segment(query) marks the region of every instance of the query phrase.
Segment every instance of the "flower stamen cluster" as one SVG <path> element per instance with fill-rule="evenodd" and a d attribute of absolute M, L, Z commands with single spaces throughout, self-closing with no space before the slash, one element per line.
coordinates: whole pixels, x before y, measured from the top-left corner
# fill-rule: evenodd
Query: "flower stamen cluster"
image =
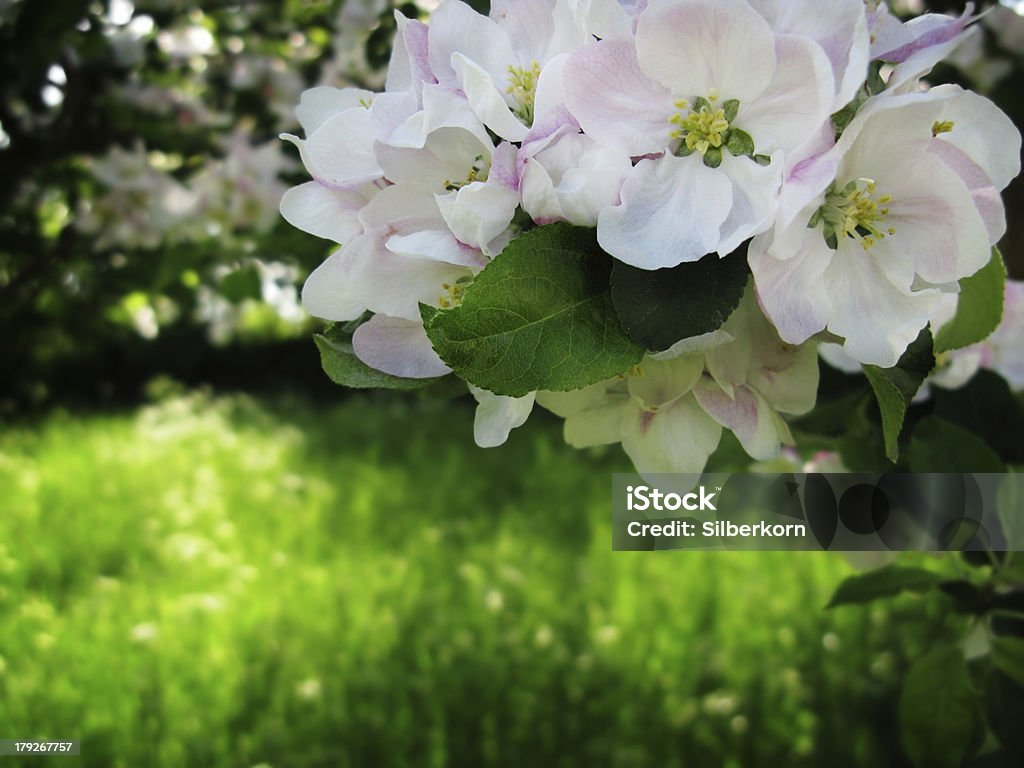
<path fill-rule="evenodd" d="M 517 105 L 513 110 L 514 114 L 528 126 L 533 124 L 536 91 L 541 72 L 541 66 L 537 61 L 533 61 L 529 67 L 518 67 L 511 64 L 508 69 L 509 77 L 509 85 L 505 92 L 513 98 Z"/>
<path fill-rule="evenodd" d="M 837 248 L 839 238 L 850 238 L 858 241 L 866 252 L 878 241 L 895 234 L 895 228 L 880 229 L 890 212 L 888 205 L 892 200 L 892 196 L 887 194 L 876 197 L 876 183 L 869 179 L 857 179 L 838 190 L 834 185 L 826 194 L 826 202 L 812 217 L 808 227 L 813 228 L 820 223 L 824 224 L 825 241 L 833 248 Z"/>
<path fill-rule="evenodd" d="M 478 155 L 468 173 L 464 181 L 453 182 L 447 179 L 443 182 L 443 188 L 448 192 L 456 191 L 470 184 L 477 182 L 486 182 L 488 178 L 489 173 L 485 159 L 483 155 Z"/>

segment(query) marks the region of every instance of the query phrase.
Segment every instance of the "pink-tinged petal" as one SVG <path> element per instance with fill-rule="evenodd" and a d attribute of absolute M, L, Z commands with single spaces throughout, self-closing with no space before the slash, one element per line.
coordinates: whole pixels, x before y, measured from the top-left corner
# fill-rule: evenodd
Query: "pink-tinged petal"
<path fill-rule="evenodd" d="M 879 261 L 895 267 L 903 262 L 909 263 L 922 279 L 935 285 L 951 283 L 976 272 L 988 263 L 990 256 L 990 244 L 987 229 L 966 185 L 959 175 L 935 155 L 927 153 L 903 169 L 899 179 L 894 175 L 886 180 L 886 188 L 893 198 L 887 206 L 891 211 L 883 224 L 894 229 L 896 233 L 875 244 L 900 255 L 878 256 Z M 911 282 L 904 282 L 903 287 L 909 287 Z"/>
<path fill-rule="evenodd" d="M 354 108 L 370 104 L 377 94 L 368 90 L 356 88 L 337 88 L 325 86 L 319 86 L 304 91 L 300 97 L 300 103 L 295 109 L 295 114 L 307 137 L 310 136 L 332 117 Z"/>
<path fill-rule="evenodd" d="M 834 253 L 826 244 L 820 228 L 812 230 L 800 227 L 805 233 L 796 253 L 786 252 L 776 257 L 768 246 L 768 236 L 760 236 L 753 241 L 748 252 L 748 260 L 752 270 L 760 304 L 777 329 L 782 339 L 791 344 L 800 344 L 825 329 L 831 314 L 831 302 L 825 288 L 823 278 Z"/>
<path fill-rule="evenodd" d="M 523 208 L 530 216 L 535 223 L 542 225 L 565 219 L 558 195 L 551 177 L 543 166 L 538 160 L 527 157 L 520 184 L 521 203 Z"/>
<path fill-rule="evenodd" d="M 834 93 L 834 83 L 828 60 L 820 47 L 808 40 L 798 37 L 786 35 L 778 37 L 776 42 L 777 64 L 774 76 L 762 95 L 750 104 L 741 104 L 736 124 L 754 138 L 757 153 L 770 154 L 778 150 L 791 151 L 801 146 L 827 123 L 832 111 Z"/>
<path fill-rule="evenodd" d="M 748 386 L 759 393 L 774 411 L 796 415 L 802 415 L 812 410 L 816 402 L 820 375 L 816 345 L 812 343 L 796 348 L 780 348 L 783 352 L 781 361 L 774 364 L 763 364 L 753 368 L 749 376 Z"/>
<path fill-rule="evenodd" d="M 464 93 L 455 89 L 437 85 L 425 85 L 422 94 L 422 108 L 403 118 L 404 122 L 388 133 L 380 134 L 387 137 L 385 144 L 396 147 L 420 149 L 425 146 L 431 133 L 444 128 L 455 128 L 462 129 L 476 136 L 482 144 L 489 145 L 491 140 L 485 128 L 473 111 Z"/>
<path fill-rule="evenodd" d="M 376 95 L 370 107 L 370 111 L 376 137 L 386 142 L 391 143 L 395 134 L 399 132 L 404 125 L 421 113 L 420 97 L 409 92 L 385 93 Z"/>
<path fill-rule="evenodd" d="M 376 194 L 359 214 L 359 220 L 365 231 L 383 236 L 394 234 L 408 234 L 423 230 L 444 229 L 444 224 L 435 201 L 433 189 L 413 184 L 387 186 Z"/>
<path fill-rule="evenodd" d="M 474 436 L 476 444 L 482 448 L 498 447 L 506 442 L 512 430 L 521 426 L 526 422 L 532 412 L 536 397 L 536 392 L 520 398 L 499 396 L 471 385 L 470 389 L 478 404 L 475 414 L 474 427 Z"/>
<path fill-rule="evenodd" d="M 744 156 L 735 157 L 725 152 L 720 169 L 732 183 L 732 202 L 727 219 L 722 224 L 718 243 L 714 250 L 723 255 L 731 254 L 745 241 L 769 228 L 776 213 L 781 182 L 781 163 L 775 158 L 768 166 L 763 166 Z"/>
<path fill-rule="evenodd" d="M 415 322 L 420 320 L 419 303 L 436 306 L 448 293 L 443 284 L 453 285 L 463 278 L 472 277 L 472 271 L 466 268 L 428 259 L 399 256 L 388 250 L 378 237 L 365 236 L 359 238 L 346 248 L 350 253 L 345 285 L 370 311 Z"/>
<path fill-rule="evenodd" d="M 360 258 L 358 239 L 350 245 L 336 251 L 307 278 L 302 291 L 302 303 L 307 312 L 315 317 L 335 322 L 346 322 L 359 318 L 366 310 L 365 297 L 361 296 L 358 288 L 351 278 L 353 267 Z"/>
<path fill-rule="evenodd" d="M 567 444 L 575 448 L 585 448 L 616 443 L 621 439 L 623 421 L 634 409 L 627 397 L 620 395 L 612 395 L 602 399 L 586 409 L 571 414 L 566 417 L 563 433 Z"/>
<path fill-rule="evenodd" d="M 474 62 L 497 80 L 507 75 L 507 68 L 517 62 L 507 34 L 491 19 L 481 15 L 459 0 L 445 0 L 432 12 L 428 30 L 428 51 L 430 66 L 440 84 L 450 86 L 461 87 L 452 62 L 453 54 L 459 53 L 466 59 Z"/>
<path fill-rule="evenodd" d="M 404 378 L 423 379 L 443 376 L 451 372 L 434 351 L 421 323 L 377 314 L 355 331 L 352 341 L 354 354 L 365 364 L 387 374 Z"/>
<path fill-rule="evenodd" d="M 516 170 L 517 150 L 513 145 L 507 142 L 503 142 L 494 149 L 488 178 L 488 183 L 497 184 L 507 189 L 514 191 L 518 190 L 519 182 L 518 175 Z"/>
<path fill-rule="evenodd" d="M 460 53 L 455 53 L 452 57 L 452 62 L 459 84 L 478 119 L 499 136 L 510 141 L 521 142 L 529 130 L 512 112 L 502 91 L 485 69 Z"/>
<path fill-rule="evenodd" d="M 440 192 L 449 184 L 462 183 L 468 178 L 475 165 L 480 165 L 479 157 L 486 161 L 490 159 L 492 148 L 471 132 L 460 128 L 442 128 L 430 134 L 423 148 L 395 147 L 379 142 L 375 146 L 376 157 L 384 177 L 395 184 L 410 184 L 429 187 Z"/>
<path fill-rule="evenodd" d="M 419 304 L 424 303 L 436 306 L 447 291 L 443 288 L 444 284 L 453 285 L 461 278 L 472 275 L 469 270 L 442 262 L 401 257 L 384 250 L 372 264 L 360 264 L 361 269 L 355 277 L 363 292 L 368 309 L 417 322 L 420 317 Z"/>
<path fill-rule="evenodd" d="M 654 270 L 699 260 L 718 247 L 720 230 L 732 207 L 733 186 L 726 174 L 706 167 L 698 154 L 685 158 L 666 156 L 657 160 L 643 159 L 628 176 L 623 186 L 620 205 L 602 210 L 598 220 L 598 238 L 604 250 L 619 260 L 642 269 Z"/>
<path fill-rule="evenodd" d="M 395 235 L 386 240 L 386 248 L 394 254 L 412 259 L 425 259 L 478 270 L 482 269 L 490 261 L 480 251 L 461 242 L 448 230 L 420 230 L 407 235 Z"/>
<path fill-rule="evenodd" d="M 668 146 L 674 126 L 669 121 L 675 111 L 671 93 L 646 76 L 640 70 L 633 41 L 605 40 L 586 47 L 574 54 L 566 67 L 564 79 L 567 107 L 584 131 L 600 143 L 619 148 L 634 157 L 661 152 Z"/>
<path fill-rule="evenodd" d="M 519 201 L 518 193 L 499 184 L 476 182 L 463 187 L 455 192 L 437 196 L 436 200 L 441 213 L 452 232 L 461 241 L 492 256 L 496 254 L 490 249 L 490 243 L 499 237 L 510 225 Z"/>
<path fill-rule="evenodd" d="M 892 42 L 899 40 L 898 44 L 888 50 L 879 50 L 873 57 L 891 63 L 905 62 L 919 52 L 945 44 L 957 38 L 970 23 L 976 19 L 972 16 L 974 6 L 972 2 L 960 17 L 954 17 L 938 14 L 926 14 L 912 19 L 903 25 L 902 34 L 896 34 L 895 28 L 891 28 L 893 35 Z"/>
<path fill-rule="evenodd" d="M 707 97 L 716 88 L 724 99 L 738 99 L 743 103 L 760 97 L 773 77 L 776 57 L 773 32 L 766 21 L 743 0 L 653 0 L 639 18 L 636 35 L 636 46 L 641 71 L 679 98 Z"/>
<path fill-rule="evenodd" d="M 514 52 L 518 54 L 517 59 L 508 63 L 529 64 L 532 59 L 542 64 L 547 60 L 549 46 L 554 32 L 554 23 L 553 14 L 556 3 L 551 0 L 491 0 L 490 18 L 495 21 L 507 36 Z"/>
<path fill-rule="evenodd" d="M 973 162 L 968 155 L 949 142 L 938 140 L 929 144 L 929 151 L 939 157 L 964 182 L 985 225 L 991 245 L 1000 241 L 1006 231 L 1006 218 L 1004 205 L 998 189 L 993 186 L 989 177 L 982 168 Z"/>
<path fill-rule="evenodd" d="M 306 168 L 315 179 L 326 186 L 337 189 L 353 188 L 378 179 L 383 175 L 374 153 L 375 133 L 369 111 L 361 107 L 356 107 L 331 117 L 304 142 L 284 136 L 300 147 Z"/>
<path fill-rule="evenodd" d="M 937 64 L 950 56 L 966 39 L 969 35 L 974 34 L 974 30 L 966 30 L 948 41 L 922 48 L 909 56 L 906 60 L 896 66 L 887 80 L 887 90 L 896 93 L 912 92 L 920 90 L 919 80 L 933 69 Z"/>
<path fill-rule="evenodd" d="M 622 445 L 638 472 L 645 475 L 654 474 L 696 473 L 703 471 L 708 458 L 716 449 L 721 438 L 721 427 L 698 404 L 692 395 L 688 395 L 664 411 L 652 413 L 633 408 L 622 421 Z"/>
<path fill-rule="evenodd" d="M 776 34 L 795 35 L 811 41 L 820 46 L 829 60 L 836 86 L 831 112 L 837 111 L 852 101 L 864 81 L 870 56 L 870 38 L 863 0 L 835 0 L 829 4 L 828 13 L 823 13 L 820 0 L 750 0 L 752 6 L 764 16 Z"/>
<path fill-rule="evenodd" d="M 854 242 L 844 238 L 825 275 L 825 285 L 832 304 L 828 329 L 837 335 L 845 338 L 844 350 L 861 363 L 877 365 L 885 368 L 893 367 L 940 307 L 939 291 L 930 289 L 915 292 L 897 289 L 878 268 L 874 259 Z"/>
<path fill-rule="evenodd" d="M 377 188 L 357 190 L 333 190 L 325 187 L 316 182 L 309 182 L 288 190 L 281 199 L 280 210 L 282 215 L 292 226 L 316 236 L 342 243 L 346 243 L 362 234 L 363 228 L 357 214 L 370 200 Z"/>
<path fill-rule="evenodd" d="M 953 122 L 953 130 L 939 135 L 940 140 L 955 145 L 983 169 L 997 189 L 1003 190 L 1021 172 L 1021 133 L 1007 115 L 987 98 L 953 85 L 943 85 L 932 89 L 930 95 L 942 98 L 942 108 L 937 120 Z"/>
<path fill-rule="evenodd" d="M 548 62 L 544 67 L 538 80 L 535 97 L 534 110 L 534 121 L 523 143 L 524 150 L 532 155 L 547 145 L 552 138 L 556 138 L 563 133 L 578 132 L 580 127 L 566 106 L 565 73 L 571 59 L 570 54 L 562 54 Z"/>
<path fill-rule="evenodd" d="M 704 377 L 694 391 L 697 402 L 716 422 L 734 433 L 747 453 L 756 460 L 766 460 L 776 456 L 780 448 L 780 437 L 771 408 L 758 393 L 744 386 L 736 387 L 731 397 L 725 392 L 709 377 Z"/>
<path fill-rule="evenodd" d="M 839 161 L 837 154 L 831 151 L 834 146 L 834 130 L 831 123 L 826 123 L 811 139 L 786 158 L 787 166 L 780 195 L 776 220 L 776 231 L 787 229 L 800 218 L 807 220 L 824 201 L 823 195 L 836 177 Z"/>
<path fill-rule="evenodd" d="M 395 16 L 397 28 L 385 86 L 387 91 L 392 92 L 410 91 L 423 84 L 436 82 L 429 63 L 428 30 L 427 26 L 417 20 L 410 20 L 396 9 Z"/>
<path fill-rule="evenodd" d="M 568 134 L 561 137 L 535 156 L 524 158 L 521 191 L 523 208 L 539 224 L 563 219 L 579 226 L 596 226 L 600 212 L 605 208 L 617 204 L 623 182 L 632 170 L 630 158 L 620 151 L 597 144 L 586 134 Z"/>

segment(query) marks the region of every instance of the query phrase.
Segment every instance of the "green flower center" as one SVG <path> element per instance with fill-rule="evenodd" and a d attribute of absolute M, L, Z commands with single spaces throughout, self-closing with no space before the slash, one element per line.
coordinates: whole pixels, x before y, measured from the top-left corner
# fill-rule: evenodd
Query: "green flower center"
<path fill-rule="evenodd" d="M 506 91 L 517 104 L 513 111 L 519 119 L 529 126 L 533 125 L 537 84 L 541 73 L 541 65 L 534 60 L 528 68 L 522 67 L 508 66 L 509 84 Z"/>
<path fill-rule="evenodd" d="M 848 238 L 858 241 L 866 252 L 878 241 L 896 233 L 894 228 L 884 226 L 890 211 L 888 205 L 892 199 L 891 195 L 877 195 L 876 183 L 869 179 L 858 179 L 839 189 L 835 184 L 827 191 L 825 204 L 814 213 L 808 226 L 814 228 L 820 223 L 824 225 L 824 236 L 829 246 L 836 249 L 840 238 Z"/>
<path fill-rule="evenodd" d="M 685 99 L 673 103 L 678 111 L 669 118 L 671 126 L 670 140 L 676 143 L 674 154 L 681 157 L 699 153 L 708 167 L 717 168 L 722 162 L 723 150 L 727 150 L 734 156 L 746 156 L 765 166 L 771 161 L 767 156 L 755 154 L 755 145 L 751 136 L 734 125 L 740 109 L 740 102 L 734 99 L 718 104 L 719 93 L 713 88 L 708 97 L 697 97 L 691 102 Z"/>

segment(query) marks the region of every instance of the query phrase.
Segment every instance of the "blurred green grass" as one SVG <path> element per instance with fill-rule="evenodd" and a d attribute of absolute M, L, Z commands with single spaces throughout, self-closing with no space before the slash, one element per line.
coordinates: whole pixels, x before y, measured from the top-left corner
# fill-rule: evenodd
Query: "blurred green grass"
<path fill-rule="evenodd" d="M 621 453 L 576 453 L 562 444 L 557 423 L 538 416 L 500 449 L 485 452 L 472 445 L 472 410 L 463 404 L 356 396 L 328 409 L 293 400 L 262 401 L 196 393 L 166 400 L 128 415 L 53 416 L 40 425 L 9 428 L 0 441 L 0 738 L 81 738 L 84 766 L 510 766 L 514 765 L 735 766 L 901 765 L 893 711 L 905 659 L 938 630 L 928 614 L 891 622 L 887 607 L 826 613 L 821 608 L 849 567 L 836 555 L 809 553 L 611 553 L 608 515 L 611 472 L 628 469 Z"/>

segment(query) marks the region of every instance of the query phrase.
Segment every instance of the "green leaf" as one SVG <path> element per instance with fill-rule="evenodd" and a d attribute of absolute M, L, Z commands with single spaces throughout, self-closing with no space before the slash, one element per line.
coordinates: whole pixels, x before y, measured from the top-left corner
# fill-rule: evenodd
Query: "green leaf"
<path fill-rule="evenodd" d="M 934 367 L 933 341 L 930 330 L 926 327 L 907 349 L 895 367 L 886 369 L 871 365 L 863 365 L 864 372 L 875 394 L 881 413 L 886 456 L 891 461 L 895 462 L 899 456 L 899 439 L 908 407 L 922 384 Z"/>
<path fill-rule="evenodd" d="M 898 441 L 906 414 L 907 402 L 899 388 L 891 379 L 886 376 L 884 370 L 873 366 L 867 366 L 863 369 L 875 394 L 881 413 L 886 458 L 893 462 L 897 461 L 899 454 Z"/>
<path fill-rule="evenodd" d="M 996 636 L 992 641 L 992 652 L 993 662 L 996 667 L 1019 684 L 1024 686 L 1024 639 L 1004 636 Z"/>
<path fill-rule="evenodd" d="M 923 419 L 915 425 L 911 437 L 907 458 L 910 470 L 919 473 L 965 472 L 992 473 L 1006 472 L 1006 468 L 999 456 L 978 436 L 939 417 L 930 416 Z"/>
<path fill-rule="evenodd" d="M 879 599 L 893 597 L 905 592 L 924 593 L 937 586 L 942 580 L 941 576 L 931 571 L 915 567 L 891 565 L 880 569 L 849 577 L 840 584 L 827 607 L 831 608 L 843 605 L 869 603 Z"/>
<path fill-rule="evenodd" d="M 650 350 L 665 351 L 682 339 L 703 335 L 719 329 L 739 305 L 749 278 L 749 269 L 746 258 L 746 247 L 742 247 L 724 259 L 715 254 L 709 254 L 698 262 L 681 264 L 674 268 L 651 271 L 639 269 L 619 262 L 615 263 L 612 274 L 612 298 L 616 312 L 630 338 Z"/>
<path fill-rule="evenodd" d="M 464 293 L 460 307 L 441 311 L 421 305 L 424 325 L 438 355 L 462 378 L 495 394 L 518 397 L 536 390 L 571 391 L 620 375 L 641 361 L 645 351 L 625 334 L 613 309 L 609 282 L 611 259 L 598 247 L 594 231 L 560 223 L 537 228 L 518 236 L 480 273 Z"/>
<path fill-rule="evenodd" d="M 439 380 L 438 378 L 426 379 L 412 379 L 393 376 L 376 370 L 366 365 L 354 354 L 350 333 L 340 327 L 333 327 L 324 334 L 315 335 L 314 339 L 320 352 L 323 370 L 334 383 L 347 387 L 358 389 L 368 389 L 377 388 L 397 390 L 412 390 L 424 387 Z"/>
<path fill-rule="evenodd" d="M 960 281 L 961 288 L 958 308 L 954 319 L 939 330 L 935 340 L 935 352 L 939 354 L 969 346 L 985 339 L 997 328 L 1003 316 L 1004 293 L 1007 271 L 998 248 L 993 248 L 992 257 L 989 264 L 973 275 Z"/>
<path fill-rule="evenodd" d="M 943 645 L 934 649 L 916 662 L 907 674 L 900 703 L 900 714 L 904 747 L 913 764 L 919 768 L 960 768 L 978 746 L 981 726 L 978 697 L 972 687 L 967 667 L 961 651 L 955 647 Z"/>

